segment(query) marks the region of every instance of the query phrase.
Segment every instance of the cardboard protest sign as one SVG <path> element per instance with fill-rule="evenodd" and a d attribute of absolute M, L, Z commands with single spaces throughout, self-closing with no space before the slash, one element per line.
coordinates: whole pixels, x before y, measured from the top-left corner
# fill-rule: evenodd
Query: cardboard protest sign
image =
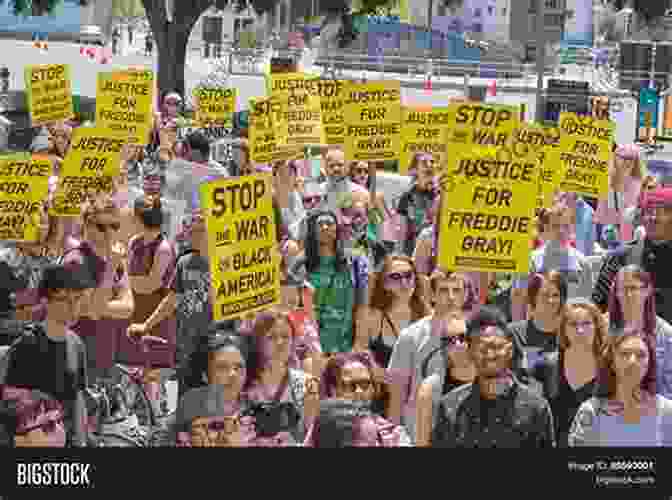
<path fill-rule="evenodd" d="M 407 175 L 410 164 L 415 154 L 420 152 L 431 153 L 437 161 L 446 153 L 447 147 L 445 140 L 446 129 L 451 123 L 454 118 L 449 107 L 423 107 L 419 106 L 411 107 L 403 106 L 402 111 L 402 145 L 400 153 L 399 174 Z"/>
<path fill-rule="evenodd" d="M 203 184 L 200 189 L 201 202 L 206 218 L 209 255 L 212 277 L 212 293 L 215 320 L 231 319 L 257 312 L 279 303 L 280 297 L 280 255 L 277 250 L 275 217 L 272 202 L 272 178 L 268 173 L 234 179 L 221 179 Z"/>
<path fill-rule="evenodd" d="M 68 120 L 74 118 L 74 110 L 69 66 L 65 64 L 55 64 L 51 65 L 43 65 L 29 66 L 25 68 L 25 84 L 28 107 L 33 128 L 51 123 Z"/>
<path fill-rule="evenodd" d="M 368 83 L 358 84 L 353 83 L 348 86 L 344 103 L 346 130 L 344 146 L 346 159 L 366 161 L 371 160 L 379 161 L 398 159 L 401 146 L 401 94 L 399 81 L 377 81 Z"/>
<path fill-rule="evenodd" d="M 344 100 L 347 86 L 349 82 L 346 80 L 320 80 L 318 85 L 323 126 L 326 144 L 333 145 L 343 145 L 345 139 Z"/>
<path fill-rule="evenodd" d="M 120 155 L 125 142 L 123 138 L 109 136 L 109 131 L 98 128 L 83 127 L 74 130 L 70 148 L 63 162 L 50 214 L 58 216 L 73 217 L 79 216 L 81 211 L 81 205 L 87 198 L 88 194 L 101 191 L 108 192 L 112 189 L 112 180 L 120 175 Z"/>
<path fill-rule="evenodd" d="M 195 118 L 198 125 L 205 128 L 214 128 L 233 129 L 233 124 L 234 114 L 236 110 L 237 96 L 237 90 L 230 88 L 208 88 L 202 87 L 194 90 L 194 98 L 196 106 L 195 113 Z"/>
<path fill-rule="evenodd" d="M 499 160 L 493 149 L 474 147 L 460 155 L 452 166 L 448 166 L 442 180 L 443 193 L 441 211 L 439 250 L 439 266 L 446 269 L 466 271 L 527 273 L 529 266 L 530 232 L 534 223 L 539 167 L 534 157 L 518 158 L 511 161 Z"/>
<path fill-rule="evenodd" d="M 560 191 L 573 192 L 598 199 L 607 197 L 609 188 L 609 168 L 614 140 L 615 123 L 604 120 L 596 120 L 590 116 L 580 116 L 573 113 L 561 113 L 560 118 L 560 146 L 551 156 L 555 169 L 556 183 Z"/>
<path fill-rule="evenodd" d="M 489 104 L 478 102 L 451 103 L 450 107 L 455 116 L 453 124 L 448 130 L 447 137 L 447 142 L 466 146 L 499 147 L 504 146 L 509 141 L 515 129 L 519 128 L 519 111 L 517 107 L 513 106 Z"/>
<path fill-rule="evenodd" d="M 109 131 L 108 135 L 125 138 L 129 143 L 146 145 L 153 125 L 154 74 L 150 70 L 127 70 L 98 74 L 96 102 L 96 127 Z"/>
<path fill-rule="evenodd" d="M 550 207 L 552 200 L 557 188 L 554 172 L 556 167 L 553 163 L 552 152 L 560 147 L 560 130 L 555 127 L 546 126 L 535 124 L 523 124 L 520 128 L 514 131 L 512 148 L 504 147 L 503 150 L 512 152 L 505 159 L 522 158 L 531 155 L 538 160 L 539 168 L 539 186 L 537 200 L 537 208 Z M 500 150 L 499 159 L 503 158 L 504 153 Z"/>
<path fill-rule="evenodd" d="M 49 184 L 49 179 L 53 172 L 51 161 L 47 158 L 41 157 L 31 157 L 27 152 L 0 157 L 0 240 L 23 242 L 35 242 L 38 238 L 40 216 L 42 212 L 41 207 L 48 198 Z"/>
<path fill-rule="evenodd" d="M 325 140 L 322 122 L 319 88 L 319 78 L 301 73 L 287 73 L 285 74 L 273 74 L 266 76 L 270 82 L 270 95 L 278 97 L 281 107 L 282 120 L 288 124 L 287 133 L 287 144 L 291 145 L 298 144 L 304 145 L 317 144 L 323 144 Z"/>
<path fill-rule="evenodd" d="M 260 164 L 270 163 L 276 159 L 276 150 L 287 142 L 287 124 L 283 119 L 280 100 L 276 95 L 271 97 L 250 99 L 250 109 L 248 134 L 250 146 L 250 154 L 252 162 Z"/>

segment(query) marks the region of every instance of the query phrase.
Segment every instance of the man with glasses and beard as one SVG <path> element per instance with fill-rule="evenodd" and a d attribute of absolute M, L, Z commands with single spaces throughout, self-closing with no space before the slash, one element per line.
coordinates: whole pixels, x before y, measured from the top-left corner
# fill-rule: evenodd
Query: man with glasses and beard
<path fill-rule="evenodd" d="M 489 308 L 481 308 L 467 323 L 466 338 L 468 350 L 476 369 L 475 383 L 458 387 L 444 396 L 439 406 L 439 419 L 432 436 L 431 446 L 451 448 L 546 448 L 555 446 L 553 419 L 548 402 L 534 391 L 521 383 L 514 374 L 513 366 L 521 361 L 522 353 L 518 340 L 509 330 L 499 312 Z"/>
<path fill-rule="evenodd" d="M 655 287 L 656 309 L 658 315 L 669 323 L 672 321 L 672 275 L 666 267 L 672 260 L 672 186 L 659 187 L 645 195 L 643 200 L 642 221 L 647 234 L 644 239 L 627 242 L 620 248 L 606 255 L 599 274 L 592 296 L 593 302 L 599 306 L 604 313 L 607 309 L 610 289 L 616 275 L 621 268 L 630 264 L 637 264 L 655 278 Z"/>

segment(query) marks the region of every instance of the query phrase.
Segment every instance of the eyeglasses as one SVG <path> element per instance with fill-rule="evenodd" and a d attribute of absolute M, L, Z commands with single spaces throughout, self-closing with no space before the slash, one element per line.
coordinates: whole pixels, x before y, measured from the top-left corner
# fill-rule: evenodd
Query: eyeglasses
<path fill-rule="evenodd" d="M 363 392 L 367 392 L 373 388 L 374 384 L 372 380 L 368 379 L 362 379 L 360 380 L 341 381 L 341 386 L 343 390 L 349 393 L 355 393 L 358 389 Z"/>
<path fill-rule="evenodd" d="M 63 425 L 64 420 L 62 415 L 57 417 L 47 420 L 33 426 L 22 429 L 20 432 L 17 432 L 18 435 L 26 435 L 34 430 L 41 429 L 44 433 L 49 434 L 54 433 L 58 427 Z"/>
<path fill-rule="evenodd" d="M 401 273 L 397 272 L 389 273 L 385 275 L 385 279 L 388 280 L 399 282 L 403 281 L 407 282 L 413 280 L 415 277 L 414 273 L 411 271 Z"/>

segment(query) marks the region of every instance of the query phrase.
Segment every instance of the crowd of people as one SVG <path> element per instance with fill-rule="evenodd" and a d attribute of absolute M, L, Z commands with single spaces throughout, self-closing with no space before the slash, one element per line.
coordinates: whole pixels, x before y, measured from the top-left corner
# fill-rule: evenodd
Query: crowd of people
<path fill-rule="evenodd" d="M 410 185 L 396 201 L 376 188 L 377 162 L 350 161 L 338 146 L 322 146 L 320 178 L 313 178 L 304 160 L 280 161 L 268 166 L 253 165 L 244 131 L 234 144 L 232 159 L 224 164 L 211 160 L 211 141 L 198 130 L 178 140 L 178 120 L 183 98 L 173 92 L 165 94 L 149 146 L 124 148 L 120 175 L 110 192 L 91 192 L 78 219 L 49 216 L 49 199 L 42 208 L 37 242 L 3 243 L 0 253 L 0 333 L 2 337 L 0 421 L 6 446 L 292 446 L 325 447 L 374 446 L 478 447 L 669 446 L 672 442 L 672 308 L 672 273 L 665 272 L 666 256 L 672 257 L 672 189 L 663 178 L 648 176 L 638 146 L 615 144 L 607 199 L 591 199 L 571 193 L 556 193 L 550 205 L 537 211 L 537 226 L 530 242 L 530 271 L 528 276 L 454 271 L 437 265 L 442 194 L 438 161 L 429 154 L 417 153 L 409 166 Z M 207 229 L 198 191 L 204 181 L 261 173 L 271 174 L 281 268 L 281 304 L 234 320 L 214 321 Z M 58 124 L 40 131 L 30 150 L 51 157 L 56 175 L 69 150 L 73 124 Z M 138 428 L 154 429 L 162 422 L 166 431 L 162 442 L 144 439 Z M 592 273 L 590 259 L 599 258 L 599 273 Z M 130 429 L 131 415 L 142 425 Z"/>

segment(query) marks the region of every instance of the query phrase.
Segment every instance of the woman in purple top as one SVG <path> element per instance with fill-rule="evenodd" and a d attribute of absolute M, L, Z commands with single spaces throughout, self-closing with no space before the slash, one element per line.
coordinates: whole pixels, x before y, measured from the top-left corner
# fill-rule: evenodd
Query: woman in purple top
<path fill-rule="evenodd" d="M 570 447 L 591 447 L 600 446 L 631 447 L 672 446 L 672 401 L 656 394 L 656 351 L 653 339 L 641 330 L 626 329 L 613 332 L 606 352 L 602 360 L 598 380 L 599 385 L 596 396 L 584 402 L 579 409 L 574 419 L 569 435 L 568 442 Z"/>
<path fill-rule="evenodd" d="M 74 263 L 87 265 L 95 272 L 97 285 L 88 296 L 88 302 L 80 310 L 80 316 L 77 322 L 72 328 L 82 339 L 86 345 L 89 375 L 94 380 L 108 376 L 117 356 L 119 338 L 124 332 L 134 308 L 134 302 L 122 253 L 113 247 L 115 233 L 119 228 L 119 213 L 109 195 L 102 195 L 85 206 L 82 217 L 82 240 L 67 239 L 63 263 Z"/>

